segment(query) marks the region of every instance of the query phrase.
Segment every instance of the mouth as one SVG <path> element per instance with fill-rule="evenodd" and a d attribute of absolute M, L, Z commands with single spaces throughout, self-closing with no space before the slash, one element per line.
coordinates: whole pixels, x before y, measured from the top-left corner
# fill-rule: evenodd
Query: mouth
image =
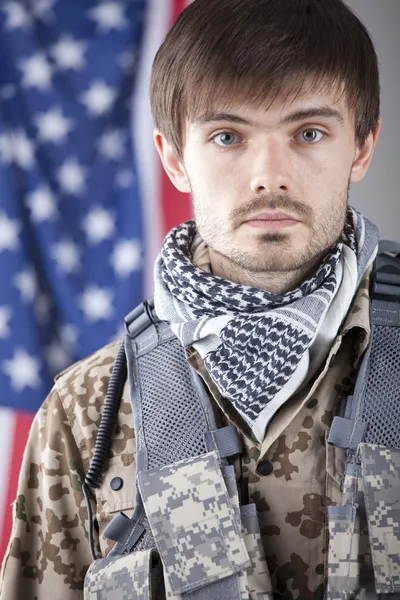
<path fill-rule="evenodd" d="M 254 228 L 260 228 L 270 230 L 277 230 L 285 228 L 292 227 L 300 223 L 300 221 L 294 217 L 288 214 L 280 212 L 265 212 L 254 216 L 246 220 L 243 224 L 247 225 Z"/>

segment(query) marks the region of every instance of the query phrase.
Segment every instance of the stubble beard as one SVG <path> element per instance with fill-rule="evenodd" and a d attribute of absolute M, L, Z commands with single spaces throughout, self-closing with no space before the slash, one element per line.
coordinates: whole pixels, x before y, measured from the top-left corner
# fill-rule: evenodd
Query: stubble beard
<path fill-rule="evenodd" d="M 336 194 L 328 204 L 333 209 L 316 222 L 314 212 L 296 201 L 284 196 L 275 197 L 271 200 L 259 197 L 232 213 L 228 222 L 221 223 L 193 197 L 194 214 L 198 230 L 204 241 L 217 256 L 219 263 L 227 268 L 257 274 L 265 272 L 276 273 L 287 273 L 297 271 L 305 271 L 322 261 L 329 251 L 340 240 L 345 222 L 348 206 L 350 182 L 341 194 Z M 293 246 L 293 235 L 289 232 L 261 232 L 253 242 L 254 246 L 251 251 L 235 247 L 235 233 L 239 223 L 252 213 L 267 210 L 289 211 L 299 216 L 305 225 L 299 225 L 306 230 L 307 241 L 297 248 Z"/>

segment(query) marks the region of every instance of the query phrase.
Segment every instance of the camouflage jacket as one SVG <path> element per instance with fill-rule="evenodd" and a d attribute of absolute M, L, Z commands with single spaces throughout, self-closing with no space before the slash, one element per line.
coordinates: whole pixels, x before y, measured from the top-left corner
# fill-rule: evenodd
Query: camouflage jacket
<path fill-rule="evenodd" d="M 245 452 L 234 463 L 237 479 L 248 483 L 249 502 L 256 503 L 275 598 L 295 599 L 322 598 L 325 590 L 328 532 L 327 507 L 341 503 L 340 484 L 345 465 L 345 452 L 326 444 L 326 438 L 340 399 L 352 389 L 360 359 L 369 341 L 369 273 L 360 285 L 352 306 L 320 371 L 305 389 L 294 395 L 274 417 L 262 445 L 252 440 L 237 414 L 217 392 L 195 352 L 189 352 L 188 361 L 202 376 L 225 422 L 235 424 L 243 437 Z M 120 342 L 114 342 L 69 368 L 56 378 L 55 386 L 35 417 L 24 456 L 14 510 L 13 528 L 8 550 L 3 564 L 1 600 L 83 600 L 83 579 L 91 561 L 87 536 L 88 522 L 81 486 L 93 452 L 109 379 Z M 102 485 L 95 493 L 93 509 L 97 525 L 95 533 L 99 556 L 107 554 L 114 543 L 101 536 L 105 527 L 119 510 L 132 515 L 135 498 L 135 442 L 129 391 L 127 383 L 124 390 L 107 470 Z M 120 487 L 110 484 L 117 476 L 124 484 Z"/>

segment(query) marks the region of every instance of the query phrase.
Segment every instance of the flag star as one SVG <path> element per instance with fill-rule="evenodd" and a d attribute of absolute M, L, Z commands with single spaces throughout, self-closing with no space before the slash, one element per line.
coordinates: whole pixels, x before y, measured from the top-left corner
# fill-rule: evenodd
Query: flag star
<path fill-rule="evenodd" d="M 37 294 L 38 285 L 36 276 L 32 269 L 27 269 L 17 274 L 14 278 L 14 284 L 19 290 L 23 299 L 29 302 L 33 301 Z"/>
<path fill-rule="evenodd" d="M 102 155 L 108 159 L 118 161 L 123 156 L 124 152 L 124 133 L 119 130 L 114 130 L 103 133 L 99 140 L 99 150 Z"/>
<path fill-rule="evenodd" d="M 6 100 L 8 100 L 14 97 L 16 93 L 16 86 L 12 84 L 7 84 L 0 89 L 0 98 Z"/>
<path fill-rule="evenodd" d="M 0 134 L 0 155 L 3 162 L 10 163 L 13 157 L 12 139 L 10 133 Z"/>
<path fill-rule="evenodd" d="M 117 60 L 121 68 L 128 70 L 133 69 L 135 65 L 136 59 L 137 56 L 135 50 L 130 50 L 132 51 L 127 51 L 120 54 Z"/>
<path fill-rule="evenodd" d="M 17 249 L 19 245 L 19 235 L 21 228 L 20 223 L 16 220 L 9 219 L 7 215 L 3 212 L 4 213 L 0 213 L 0 253 L 6 250 L 12 251 Z"/>
<path fill-rule="evenodd" d="M 6 14 L 6 19 L 5 28 L 10 30 L 20 28 L 27 28 L 31 23 L 31 19 L 29 14 L 21 3 L 20 1 L 10 1 L 5 4 L 2 9 Z"/>
<path fill-rule="evenodd" d="M 65 141 L 65 138 L 72 129 L 72 119 L 65 118 L 59 108 L 51 109 L 37 116 L 35 120 L 39 133 L 39 139 L 44 142 L 48 142 L 61 143 Z"/>
<path fill-rule="evenodd" d="M 53 14 L 50 13 L 56 0 L 31 0 L 31 8 L 32 12 L 37 19 L 40 19 L 45 21 L 49 20 L 49 17 L 53 17 Z"/>
<path fill-rule="evenodd" d="M 89 241 L 92 244 L 98 244 L 104 240 L 111 238 L 115 230 L 115 222 L 112 213 L 102 208 L 94 208 L 86 217 L 83 221 L 83 228 L 85 231 Z"/>
<path fill-rule="evenodd" d="M 53 219 L 56 213 L 55 198 L 47 186 L 44 185 L 39 188 L 27 196 L 26 203 L 31 211 L 31 215 L 33 222 L 38 223 Z"/>
<path fill-rule="evenodd" d="M 52 51 L 52 55 L 59 69 L 69 69 L 78 70 L 84 67 L 85 61 L 84 56 L 87 46 L 86 42 L 81 42 L 69 35 L 67 36 L 63 36 L 58 43 L 53 46 Z"/>
<path fill-rule="evenodd" d="M 20 167 L 28 169 L 32 167 L 35 161 L 34 146 L 22 129 L 18 131 L 9 131 L 0 135 L 0 155 L 3 162 L 10 162 L 14 160 Z"/>
<path fill-rule="evenodd" d="M 78 248 L 76 244 L 70 240 L 64 240 L 53 246 L 52 253 L 52 257 L 57 263 L 61 269 L 67 273 L 72 273 L 76 271 L 80 266 L 80 254 Z"/>
<path fill-rule="evenodd" d="M 71 363 L 71 359 L 63 345 L 57 341 L 53 341 L 50 345 L 45 348 L 45 352 L 46 362 L 53 374 L 57 374 L 63 370 Z"/>
<path fill-rule="evenodd" d="M 0 338 L 4 338 L 8 337 L 10 332 L 9 325 L 9 321 L 11 318 L 11 310 L 9 307 L 5 306 L 0 306 Z"/>
<path fill-rule="evenodd" d="M 57 174 L 57 178 L 64 192 L 74 195 L 81 195 L 85 190 L 85 185 L 86 169 L 80 166 L 76 160 L 72 158 L 66 160 L 58 170 Z"/>
<path fill-rule="evenodd" d="M 80 305 L 86 317 L 90 321 L 96 321 L 109 318 L 113 315 L 112 299 L 113 295 L 110 290 L 96 286 L 88 286 L 80 298 Z"/>
<path fill-rule="evenodd" d="M 41 381 L 39 376 L 40 364 L 39 360 L 29 354 L 23 349 L 16 349 L 13 358 L 2 363 L 3 371 L 10 377 L 12 387 L 17 391 L 22 391 L 25 387 L 35 388 L 39 387 Z"/>
<path fill-rule="evenodd" d="M 70 324 L 65 324 L 60 327 L 59 331 L 59 335 L 63 345 L 70 351 L 76 348 L 78 341 L 78 330 L 74 325 Z"/>
<path fill-rule="evenodd" d="M 21 61 L 20 68 L 23 74 L 23 79 L 22 84 L 26 87 L 35 87 L 41 90 L 46 90 L 50 87 L 51 79 L 51 69 L 45 56 L 39 52 L 27 59 Z"/>
<path fill-rule="evenodd" d="M 52 302 L 49 296 L 45 295 L 46 294 L 41 294 L 37 299 L 34 306 L 35 314 L 40 324 L 44 325 L 49 322 L 51 318 L 50 311 L 52 306 Z"/>
<path fill-rule="evenodd" d="M 103 81 L 98 80 L 93 82 L 87 91 L 81 95 L 81 101 L 86 107 L 89 112 L 90 113 L 95 116 L 99 116 L 107 112 L 110 108 L 114 101 L 116 94 L 115 90 Z"/>
<path fill-rule="evenodd" d="M 120 3 L 113 1 L 104 1 L 98 6 L 90 11 L 89 13 L 92 19 L 96 22 L 99 29 L 103 31 L 111 29 L 123 29 L 127 24 L 124 14 L 122 5 Z"/>
<path fill-rule="evenodd" d="M 117 185 L 122 188 L 128 188 L 132 183 L 134 179 L 133 171 L 125 169 L 118 172 L 116 176 L 116 180 L 115 180 Z"/>
<path fill-rule="evenodd" d="M 122 278 L 126 277 L 131 273 L 140 269 L 142 263 L 141 258 L 141 246 L 138 240 L 120 240 L 115 246 L 111 258 L 112 265 L 118 276 Z"/>

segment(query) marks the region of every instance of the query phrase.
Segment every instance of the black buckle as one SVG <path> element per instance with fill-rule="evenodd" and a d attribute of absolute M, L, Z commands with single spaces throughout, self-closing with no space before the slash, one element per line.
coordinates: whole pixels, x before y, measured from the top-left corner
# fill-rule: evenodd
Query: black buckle
<path fill-rule="evenodd" d="M 400 256 L 394 256 L 382 253 L 377 256 L 374 266 L 371 290 L 371 300 L 400 303 Z"/>
<path fill-rule="evenodd" d="M 152 297 L 145 300 L 127 315 L 124 320 L 126 332 L 132 340 L 148 328 L 151 325 L 160 322 L 154 310 L 154 298 Z"/>

